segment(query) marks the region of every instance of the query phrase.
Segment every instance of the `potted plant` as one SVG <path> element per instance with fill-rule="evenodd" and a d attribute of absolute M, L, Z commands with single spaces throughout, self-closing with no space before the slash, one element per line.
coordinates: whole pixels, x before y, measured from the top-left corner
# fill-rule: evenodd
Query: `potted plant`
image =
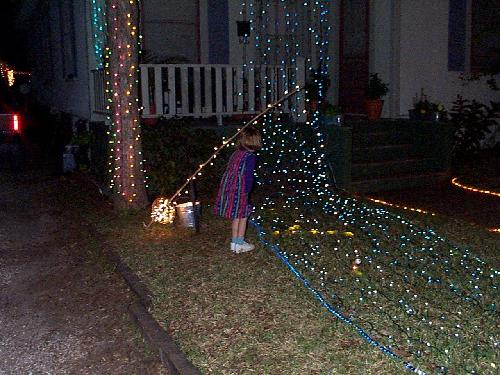
<path fill-rule="evenodd" d="M 305 88 L 305 96 L 307 105 L 310 112 L 314 112 L 318 110 L 318 104 L 321 98 L 325 95 L 328 90 L 330 86 L 330 80 L 329 75 L 321 72 L 321 68 L 315 69 L 311 70 L 310 80 L 306 83 Z M 322 88 L 322 92 L 320 95 L 320 86 Z"/>
<path fill-rule="evenodd" d="M 440 121 L 446 119 L 446 112 L 442 104 L 436 103 L 430 101 L 427 95 L 425 95 L 423 89 L 421 89 L 420 97 L 415 96 L 413 102 L 414 108 L 409 110 L 409 116 L 410 120 L 431 121 Z"/>
<path fill-rule="evenodd" d="M 344 116 L 342 110 L 339 106 L 335 106 L 327 102 L 321 107 L 321 122 L 326 126 L 332 126 L 334 125 L 338 126 L 342 126 L 344 121 Z"/>
<path fill-rule="evenodd" d="M 388 85 L 379 78 L 377 73 L 371 75 L 365 93 L 366 97 L 365 104 L 366 111 L 369 119 L 371 120 L 375 120 L 380 118 L 384 102 L 381 98 L 385 96 L 389 90 Z"/>

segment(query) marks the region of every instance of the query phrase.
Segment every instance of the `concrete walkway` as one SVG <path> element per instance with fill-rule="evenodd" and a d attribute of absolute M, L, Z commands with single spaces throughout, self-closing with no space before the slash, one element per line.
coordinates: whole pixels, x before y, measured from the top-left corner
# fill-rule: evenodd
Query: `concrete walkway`
<path fill-rule="evenodd" d="M 110 270 L 106 270 L 93 254 L 88 252 L 89 233 L 71 212 L 71 202 L 62 203 L 58 198 L 62 180 L 37 173 L 26 173 L 21 176 L 8 176 L 0 172 L 0 374 L 160 374 L 165 373 L 158 361 L 147 350 L 127 314 L 126 309 L 133 297 L 121 279 Z"/>

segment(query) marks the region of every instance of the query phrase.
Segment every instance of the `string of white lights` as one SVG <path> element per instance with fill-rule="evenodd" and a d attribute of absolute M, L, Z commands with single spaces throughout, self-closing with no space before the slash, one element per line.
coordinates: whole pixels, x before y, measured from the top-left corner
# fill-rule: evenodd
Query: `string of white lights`
<path fill-rule="evenodd" d="M 182 193 L 189 183 L 196 179 L 197 177 L 202 175 L 202 170 L 208 165 L 213 165 L 213 161 L 222 150 L 233 142 L 243 130 L 252 125 L 256 125 L 261 118 L 274 109 L 278 107 L 285 101 L 304 88 L 297 87 L 292 91 L 286 93 L 282 98 L 271 104 L 264 110 L 250 120 L 231 137 L 223 141 L 222 145 L 214 148 L 215 152 L 204 162 L 200 164 L 194 173 L 188 177 L 185 181 L 170 198 L 161 197 L 156 199 L 152 206 L 151 221 L 148 227 L 155 222 L 166 224 L 168 223 L 172 223 L 175 218 L 175 207 L 177 204 L 176 200 Z M 186 191 L 183 193 L 187 194 L 190 192 Z"/>

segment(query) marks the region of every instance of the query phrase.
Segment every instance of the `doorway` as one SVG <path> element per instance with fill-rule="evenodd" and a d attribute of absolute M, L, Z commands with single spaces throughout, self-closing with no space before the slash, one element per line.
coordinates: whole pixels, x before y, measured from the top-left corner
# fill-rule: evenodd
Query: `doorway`
<path fill-rule="evenodd" d="M 343 109 L 345 113 L 361 114 L 365 112 L 364 106 L 365 94 L 365 90 L 369 77 L 369 0 L 341 0 L 340 23 L 339 73 L 339 104 Z"/>

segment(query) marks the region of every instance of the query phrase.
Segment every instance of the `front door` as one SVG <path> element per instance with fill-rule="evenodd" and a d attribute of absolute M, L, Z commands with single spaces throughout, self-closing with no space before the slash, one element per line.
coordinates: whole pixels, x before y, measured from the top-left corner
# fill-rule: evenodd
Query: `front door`
<path fill-rule="evenodd" d="M 341 0 L 340 28 L 340 45 L 339 68 L 339 104 L 346 113 L 364 113 L 364 93 L 369 77 L 369 0 Z"/>
<path fill-rule="evenodd" d="M 208 33 L 209 55 L 209 60 L 210 64 L 229 64 L 229 29 L 228 0 L 208 0 L 207 4 L 208 16 Z"/>

